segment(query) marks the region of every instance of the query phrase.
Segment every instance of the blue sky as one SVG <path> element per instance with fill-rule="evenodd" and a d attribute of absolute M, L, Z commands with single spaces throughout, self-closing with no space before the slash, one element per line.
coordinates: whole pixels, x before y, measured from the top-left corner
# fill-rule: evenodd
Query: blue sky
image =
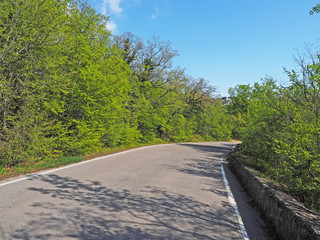
<path fill-rule="evenodd" d="M 320 34 L 319 30 L 320 14 L 309 16 L 310 9 L 317 4 L 320 0 L 172 0 L 87 0 L 98 11 L 110 17 L 109 28 L 116 36 L 129 31 L 147 41 L 153 36 L 160 37 L 160 41 L 171 41 L 173 49 L 178 50 L 179 56 L 174 59 L 174 65 L 184 67 L 188 75 L 195 77 L 203 77 L 216 87 L 221 96 L 228 96 L 228 87 L 234 87 L 238 84 L 252 84 L 267 76 L 271 76 L 281 84 L 288 83 L 288 78 L 284 72 L 283 67 L 290 70 L 297 67 L 293 57 L 297 51 L 305 52 L 305 44 L 312 44 L 314 48 L 319 50 L 320 42 Z"/>

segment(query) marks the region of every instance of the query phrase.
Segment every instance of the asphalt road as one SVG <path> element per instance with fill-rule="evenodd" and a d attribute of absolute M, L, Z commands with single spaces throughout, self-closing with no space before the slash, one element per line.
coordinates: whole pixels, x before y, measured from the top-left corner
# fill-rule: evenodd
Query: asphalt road
<path fill-rule="evenodd" d="M 237 219 L 229 203 L 222 177 L 220 166 L 220 159 L 223 154 L 231 150 L 233 143 L 201 143 L 197 144 L 174 144 L 146 147 L 66 167 L 12 179 L 0 182 L 0 239 L 116 239 L 242 239 Z M 226 167 L 226 174 L 231 188 L 238 203 L 239 209 L 250 239 L 269 239 L 264 229 L 264 225 L 257 212 L 248 204 L 250 200 L 245 194 L 235 178 Z"/>

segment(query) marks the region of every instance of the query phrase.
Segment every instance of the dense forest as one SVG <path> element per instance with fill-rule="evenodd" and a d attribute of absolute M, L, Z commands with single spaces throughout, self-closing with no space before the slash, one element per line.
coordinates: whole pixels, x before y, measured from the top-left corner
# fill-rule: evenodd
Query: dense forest
<path fill-rule="evenodd" d="M 120 147 L 130 147 L 146 144 L 170 142 L 226 140 L 237 139 L 243 141 L 241 151 L 237 153 L 251 166 L 270 178 L 284 185 L 285 189 L 313 209 L 320 209 L 320 72 L 320 54 L 310 52 L 309 58 L 297 58 L 300 69 L 287 72 L 290 83 L 286 86 L 281 86 L 271 77 L 253 85 L 240 85 L 230 89 L 230 99 L 221 98 L 213 87 L 205 79 L 188 76 L 181 67 L 173 66 L 172 61 L 177 54 L 170 44 L 155 37 L 146 41 L 130 33 L 125 33 L 120 36 L 113 36 L 106 27 L 108 18 L 98 13 L 82 0 L 5 0 L 0 3 L 0 169 L 8 169 L 41 161 L 51 161 L 66 156 L 84 156 L 85 154 L 101 152 L 105 149 Z M 319 13 L 320 8 L 317 4 L 309 14 Z"/>
<path fill-rule="evenodd" d="M 106 27 L 107 18 L 99 14 L 85 2 L 72 0 L 31 0 L 15 1 L 7 0 L 0 3 L 0 102 L 0 162 L 2 166 L 10 167 L 32 159 L 55 158 L 65 155 L 82 155 L 86 153 L 99 151 L 104 148 L 159 142 L 176 141 L 190 141 L 194 139 L 219 140 L 228 140 L 231 136 L 230 120 L 220 99 L 215 98 L 215 89 L 204 79 L 187 76 L 183 69 L 172 65 L 172 59 L 178 54 L 168 43 L 156 38 L 145 41 L 127 32 L 121 36 L 112 36 Z"/>

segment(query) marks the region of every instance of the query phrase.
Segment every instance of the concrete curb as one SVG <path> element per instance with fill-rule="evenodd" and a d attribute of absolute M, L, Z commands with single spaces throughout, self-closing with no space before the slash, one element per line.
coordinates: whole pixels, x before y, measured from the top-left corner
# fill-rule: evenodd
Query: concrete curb
<path fill-rule="evenodd" d="M 301 203 L 297 201 L 289 195 L 279 190 L 272 184 L 263 179 L 256 176 L 246 167 L 239 161 L 229 156 L 228 155 L 229 167 L 239 179 L 241 183 L 256 204 L 263 215 L 265 215 L 266 219 L 273 224 L 277 234 L 281 239 L 292 240 L 306 240 L 304 239 L 320 240 L 320 214 L 314 212 L 304 207 Z"/>

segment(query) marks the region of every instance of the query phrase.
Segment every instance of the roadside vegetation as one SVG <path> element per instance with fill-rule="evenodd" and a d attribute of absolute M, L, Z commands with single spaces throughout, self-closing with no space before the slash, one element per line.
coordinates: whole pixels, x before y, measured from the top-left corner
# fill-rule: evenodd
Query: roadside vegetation
<path fill-rule="evenodd" d="M 265 79 L 260 83 L 255 83 L 254 86 L 242 85 L 229 90 L 231 102 L 228 106 L 229 112 L 233 117 L 234 124 L 233 135 L 242 140 L 242 147 L 234 155 L 267 177 L 280 184 L 291 194 L 310 208 L 320 212 L 320 54 L 309 51 L 308 57 L 300 57 L 296 59 L 300 66 L 300 70 L 288 72 L 290 83 L 286 86 L 277 85 L 273 79 Z"/>
<path fill-rule="evenodd" d="M 229 113 L 233 119 L 233 137 L 242 140 L 241 150 L 232 154 L 249 166 L 254 168 L 259 174 L 277 184 L 310 209 L 320 212 L 320 53 L 310 45 L 304 53 L 297 53 L 296 60 L 299 69 L 289 71 L 285 70 L 288 76 L 288 83 L 280 86 L 273 78 L 267 78 L 252 85 L 240 85 L 229 89 L 230 103 L 227 107 Z M 320 12 L 320 4 L 318 4 L 310 11 L 310 15 Z"/>
<path fill-rule="evenodd" d="M 71 162 L 60 158 L 68 156 L 83 157 L 125 148 L 157 143 L 210 140 L 227 140 L 231 138 L 231 122 L 221 100 L 216 95 L 215 89 L 204 79 L 187 76 L 182 68 L 172 65 L 172 59 L 178 54 L 169 44 L 157 38 L 144 41 L 130 33 L 126 33 L 120 36 L 113 36 L 106 28 L 107 18 L 99 14 L 82 0 L 26 0 L 20 1 L 6 0 L 0 3 L 0 175 L 22 173 Z"/>
<path fill-rule="evenodd" d="M 81 0 L 5 0 L 0 2 L 0 173 L 2 177 L 35 171 L 81 161 L 86 158 L 148 144 L 174 142 L 226 140 L 233 138 L 242 140 L 242 150 L 236 153 L 248 164 L 275 181 L 284 185 L 286 190 L 312 209 L 320 210 L 320 61 L 319 54 L 309 52 L 309 58 L 297 57 L 301 68 L 296 71 L 287 71 L 290 83 L 285 86 L 278 85 L 274 79 L 269 78 L 253 85 L 240 85 L 230 89 L 230 99 L 221 98 L 213 87 L 205 79 L 188 76 L 181 67 L 173 66 L 172 61 L 177 54 L 170 44 L 157 38 L 143 40 L 129 32 L 115 37 L 106 29 L 107 19 Z M 319 4 L 311 10 L 310 14 L 319 13 Z"/>

